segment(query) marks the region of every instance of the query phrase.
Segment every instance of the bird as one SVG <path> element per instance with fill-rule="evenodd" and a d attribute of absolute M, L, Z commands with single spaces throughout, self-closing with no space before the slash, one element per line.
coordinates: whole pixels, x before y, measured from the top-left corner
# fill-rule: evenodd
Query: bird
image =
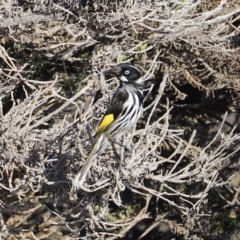
<path fill-rule="evenodd" d="M 72 182 L 72 187 L 71 192 L 76 193 L 80 189 L 81 189 L 92 164 L 97 157 L 102 154 L 108 145 L 109 142 L 115 143 L 119 141 L 118 140 L 124 133 L 129 131 L 135 126 L 143 111 L 143 101 L 144 79 L 139 69 L 131 64 L 129 63 L 120 63 L 113 68 L 102 73 L 106 75 L 111 75 L 116 76 L 120 83 L 119 86 L 113 95 L 110 103 L 97 128 L 95 135 L 92 149 L 80 171 L 75 177 Z"/>

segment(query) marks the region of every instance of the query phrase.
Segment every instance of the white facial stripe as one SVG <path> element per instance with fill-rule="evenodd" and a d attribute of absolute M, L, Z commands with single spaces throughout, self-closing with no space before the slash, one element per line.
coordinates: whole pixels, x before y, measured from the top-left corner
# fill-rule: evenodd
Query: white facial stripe
<path fill-rule="evenodd" d="M 139 84 L 143 84 L 144 80 L 143 77 L 141 77 L 136 81 L 135 82 Z"/>
<path fill-rule="evenodd" d="M 120 80 L 124 82 L 128 82 L 128 80 L 125 76 L 121 75 L 119 78 Z"/>

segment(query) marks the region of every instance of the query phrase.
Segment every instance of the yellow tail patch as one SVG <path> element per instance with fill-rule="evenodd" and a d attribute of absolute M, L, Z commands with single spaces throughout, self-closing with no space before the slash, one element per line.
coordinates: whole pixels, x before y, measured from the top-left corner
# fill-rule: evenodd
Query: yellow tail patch
<path fill-rule="evenodd" d="M 104 131 L 114 120 L 114 114 L 107 114 L 109 115 L 105 115 L 98 127 L 96 132 L 96 136 L 97 136 L 103 132 L 104 132 Z"/>

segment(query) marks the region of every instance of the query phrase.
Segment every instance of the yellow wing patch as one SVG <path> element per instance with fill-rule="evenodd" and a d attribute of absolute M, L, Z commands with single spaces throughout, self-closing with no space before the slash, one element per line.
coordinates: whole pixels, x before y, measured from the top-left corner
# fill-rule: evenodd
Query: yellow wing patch
<path fill-rule="evenodd" d="M 109 114 L 105 116 L 104 117 L 98 127 L 96 132 L 96 136 L 97 136 L 103 132 L 104 132 L 104 131 L 114 120 L 114 114 Z"/>

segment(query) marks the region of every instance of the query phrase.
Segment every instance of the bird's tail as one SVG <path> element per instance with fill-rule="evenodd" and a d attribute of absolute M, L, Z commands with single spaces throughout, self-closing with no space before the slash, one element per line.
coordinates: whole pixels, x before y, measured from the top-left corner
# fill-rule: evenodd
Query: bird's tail
<path fill-rule="evenodd" d="M 108 144 L 108 138 L 103 135 L 105 134 L 101 134 L 100 136 L 94 144 L 92 149 L 88 157 L 85 162 L 80 171 L 76 176 L 72 182 L 72 186 L 71 193 L 73 194 L 77 192 L 80 189 L 84 182 L 91 166 L 93 162 L 96 158 L 99 155 L 104 151 Z"/>

